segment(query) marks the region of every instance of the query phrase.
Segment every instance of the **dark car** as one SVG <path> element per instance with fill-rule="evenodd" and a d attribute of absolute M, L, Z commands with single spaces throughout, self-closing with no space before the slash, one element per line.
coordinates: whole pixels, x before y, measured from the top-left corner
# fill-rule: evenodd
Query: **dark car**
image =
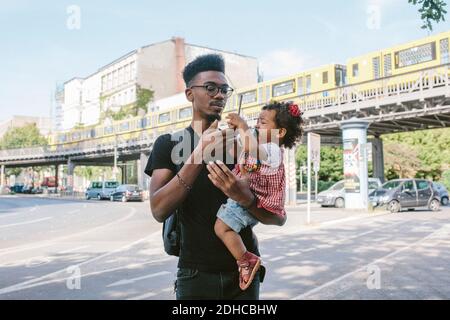
<path fill-rule="evenodd" d="M 139 201 L 143 201 L 143 192 L 139 188 L 137 185 L 124 184 L 119 186 L 115 189 L 115 191 L 110 194 L 110 200 L 112 201 L 119 200 L 123 202 L 126 202 L 132 200 Z"/>
<path fill-rule="evenodd" d="M 18 193 L 22 193 L 23 187 L 24 189 L 24 184 L 22 183 L 15 183 L 17 184 L 13 184 L 15 185 L 11 187 L 11 192 Z"/>
<path fill-rule="evenodd" d="M 397 179 L 386 182 L 379 188 L 372 192 L 369 196 L 369 201 L 372 203 L 373 207 L 384 207 L 392 213 L 397 212 L 404 208 L 412 208 L 427 207 L 429 210 L 436 211 L 440 210 L 440 199 L 438 193 L 434 189 L 431 181 L 420 179 Z"/>

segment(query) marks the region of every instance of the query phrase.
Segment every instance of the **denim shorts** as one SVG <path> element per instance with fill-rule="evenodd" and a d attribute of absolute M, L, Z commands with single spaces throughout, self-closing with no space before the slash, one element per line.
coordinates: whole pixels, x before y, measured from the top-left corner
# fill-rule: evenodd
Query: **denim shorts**
<path fill-rule="evenodd" d="M 248 226 L 253 226 L 257 224 L 258 220 L 253 217 L 248 211 L 248 210 L 239 205 L 237 202 L 231 199 L 228 199 L 226 204 L 223 204 L 218 211 L 217 216 L 219 218 L 227 225 L 236 232 L 238 233 L 244 228 Z"/>

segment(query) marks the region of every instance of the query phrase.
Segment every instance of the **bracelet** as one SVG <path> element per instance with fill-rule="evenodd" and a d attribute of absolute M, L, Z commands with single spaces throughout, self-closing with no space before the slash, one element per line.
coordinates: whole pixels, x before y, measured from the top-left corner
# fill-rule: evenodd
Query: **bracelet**
<path fill-rule="evenodd" d="M 177 176 L 179 181 L 187 190 L 188 191 L 189 191 L 193 188 L 187 184 L 181 177 L 178 172 L 177 174 L 176 172 L 176 176 Z"/>

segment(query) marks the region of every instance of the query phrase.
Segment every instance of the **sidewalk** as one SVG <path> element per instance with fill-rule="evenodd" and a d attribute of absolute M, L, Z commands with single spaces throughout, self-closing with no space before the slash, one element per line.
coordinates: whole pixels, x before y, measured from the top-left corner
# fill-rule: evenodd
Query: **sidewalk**
<path fill-rule="evenodd" d="M 297 206 L 286 206 L 287 222 L 281 227 L 270 225 L 264 225 L 260 223 L 255 227 L 255 231 L 260 240 L 271 238 L 279 235 L 295 233 L 304 230 L 308 230 L 351 221 L 359 220 L 371 217 L 390 214 L 387 210 L 379 209 L 372 211 L 350 210 L 329 207 L 323 207 L 311 201 L 311 209 L 310 222 L 308 225 L 307 216 L 307 206 L 305 201 L 297 201 Z"/>

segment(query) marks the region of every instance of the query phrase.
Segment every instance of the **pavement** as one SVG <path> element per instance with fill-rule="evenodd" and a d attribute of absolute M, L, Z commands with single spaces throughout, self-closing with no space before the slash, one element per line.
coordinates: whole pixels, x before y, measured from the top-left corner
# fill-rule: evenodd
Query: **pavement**
<path fill-rule="evenodd" d="M 162 249 L 161 226 L 151 216 L 148 202 L 127 203 L 92 200 L 73 200 L 14 195 L 0 197 L 0 299 L 174 299 L 173 287 L 177 259 L 166 255 Z M 263 262 L 267 269 L 266 279 L 261 287 L 261 299 L 450 299 L 450 290 L 450 206 L 438 212 L 422 210 L 392 214 L 382 211 L 367 213 L 358 213 L 312 205 L 311 224 L 306 224 L 306 206 L 301 204 L 287 209 L 288 219 L 283 227 L 257 225 L 254 230 L 259 239 Z"/>

